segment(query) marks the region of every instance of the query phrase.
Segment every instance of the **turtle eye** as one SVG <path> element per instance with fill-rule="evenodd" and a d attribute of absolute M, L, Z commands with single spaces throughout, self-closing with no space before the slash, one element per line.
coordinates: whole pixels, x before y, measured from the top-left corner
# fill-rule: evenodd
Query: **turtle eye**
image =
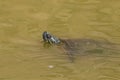
<path fill-rule="evenodd" d="M 47 38 L 51 38 L 51 35 L 49 34 L 47 34 Z"/>

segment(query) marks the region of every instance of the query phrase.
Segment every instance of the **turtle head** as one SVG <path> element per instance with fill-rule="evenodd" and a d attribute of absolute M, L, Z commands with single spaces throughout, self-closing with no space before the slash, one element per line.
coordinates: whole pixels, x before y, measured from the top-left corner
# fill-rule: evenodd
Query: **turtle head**
<path fill-rule="evenodd" d="M 60 39 L 59 39 L 56 37 L 52 35 L 46 31 L 44 31 L 42 36 L 45 43 L 46 42 L 47 42 L 51 44 L 56 44 L 60 43 Z"/>
<path fill-rule="evenodd" d="M 42 36 L 44 41 L 48 41 L 51 37 L 51 35 L 46 31 L 44 31 Z"/>

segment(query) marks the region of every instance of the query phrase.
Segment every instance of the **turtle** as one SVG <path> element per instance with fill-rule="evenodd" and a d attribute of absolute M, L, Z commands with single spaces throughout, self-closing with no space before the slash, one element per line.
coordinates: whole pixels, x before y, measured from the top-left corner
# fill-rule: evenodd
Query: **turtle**
<path fill-rule="evenodd" d="M 53 35 L 46 31 L 44 31 L 42 35 L 43 39 L 43 40 L 46 44 L 55 45 L 62 46 L 62 47 L 66 52 L 66 53 L 69 57 L 71 61 L 74 61 L 75 57 L 75 56 L 79 55 L 84 56 L 82 55 L 86 56 L 84 55 L 89 55 L 104 56 L 101 54 L 105 54 L 105 53 L 110 55 L 110 54 L 115 52 L 119 53 L 120 51 L 120 45 L 112 43 L 108 41 L 104 41 L 91 39 L 61 39 Z"/>

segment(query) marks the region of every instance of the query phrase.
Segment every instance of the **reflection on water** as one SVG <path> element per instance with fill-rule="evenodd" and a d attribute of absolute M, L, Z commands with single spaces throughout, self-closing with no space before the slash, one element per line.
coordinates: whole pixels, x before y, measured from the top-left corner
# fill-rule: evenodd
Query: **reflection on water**
<path fill-rule="evenodd" d="M 120 79 L 120 40 L 120 25 L 119 21 L 120 17 L 120 1 L 108 0 L 49 0 L 19 0 L 0 0 L 0 80 L 15 80 L 19 79 L 26 80 L 26 79 L 33 80 L 79 80 L 118 80 Z M 42 32 L 46 30 L 61 38 L 73 40 L 67 42 L 71 44 L 70 47 L 66 46 L 55 46 L 55 45 L 44 47 L 41 36 Z M 75 60 L 72 64 L 66 55 L 66 51 L 73 54 L 78 52 L 80 54 L 75 56 Z M 74 40 L 72 39 L 79 39 L 81 40 L 74 44 Z M 83 39 L 89 39 L 87 43 Z M 49 68 L 50 65 L 54 66 L 53 68 Z M 95 40 L 95 42 L 90 40 Z"/>

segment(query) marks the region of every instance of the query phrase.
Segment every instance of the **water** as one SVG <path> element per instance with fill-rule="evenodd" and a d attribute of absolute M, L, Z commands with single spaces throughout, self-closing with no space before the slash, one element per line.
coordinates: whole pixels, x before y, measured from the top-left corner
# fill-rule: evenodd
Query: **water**
<path fill-rule="evenodd" d="M 120 42 L 120 25 L 119 21 L 120 17 L 120 2 L 119 0 L 113 1 L 115 0 L 49 0 L 18 0 L 0 0 L 0 80 L 16 80 L 20 79 L 25 80 L 78 80 L 119 80 L 120 78 L 120 46 L 119 48 Z M 76 57 L 74 62 L 70 62 L 68 55 L 64 54 L 67 52 L 60 46 L 44 47 L 41 36 L 42 32 L 46 30 L 59 37 L 65 39 L 87 39 L 105 41 L 115 44 L 118 47 L 112 47 L 108 45 L 106 46 L 110 49 L 102 53 L 100 50 L 94 51 L 90 51 L 89 55 L 80 55 Z M 49 67 L 52 66 L 52 68 Z"/>

